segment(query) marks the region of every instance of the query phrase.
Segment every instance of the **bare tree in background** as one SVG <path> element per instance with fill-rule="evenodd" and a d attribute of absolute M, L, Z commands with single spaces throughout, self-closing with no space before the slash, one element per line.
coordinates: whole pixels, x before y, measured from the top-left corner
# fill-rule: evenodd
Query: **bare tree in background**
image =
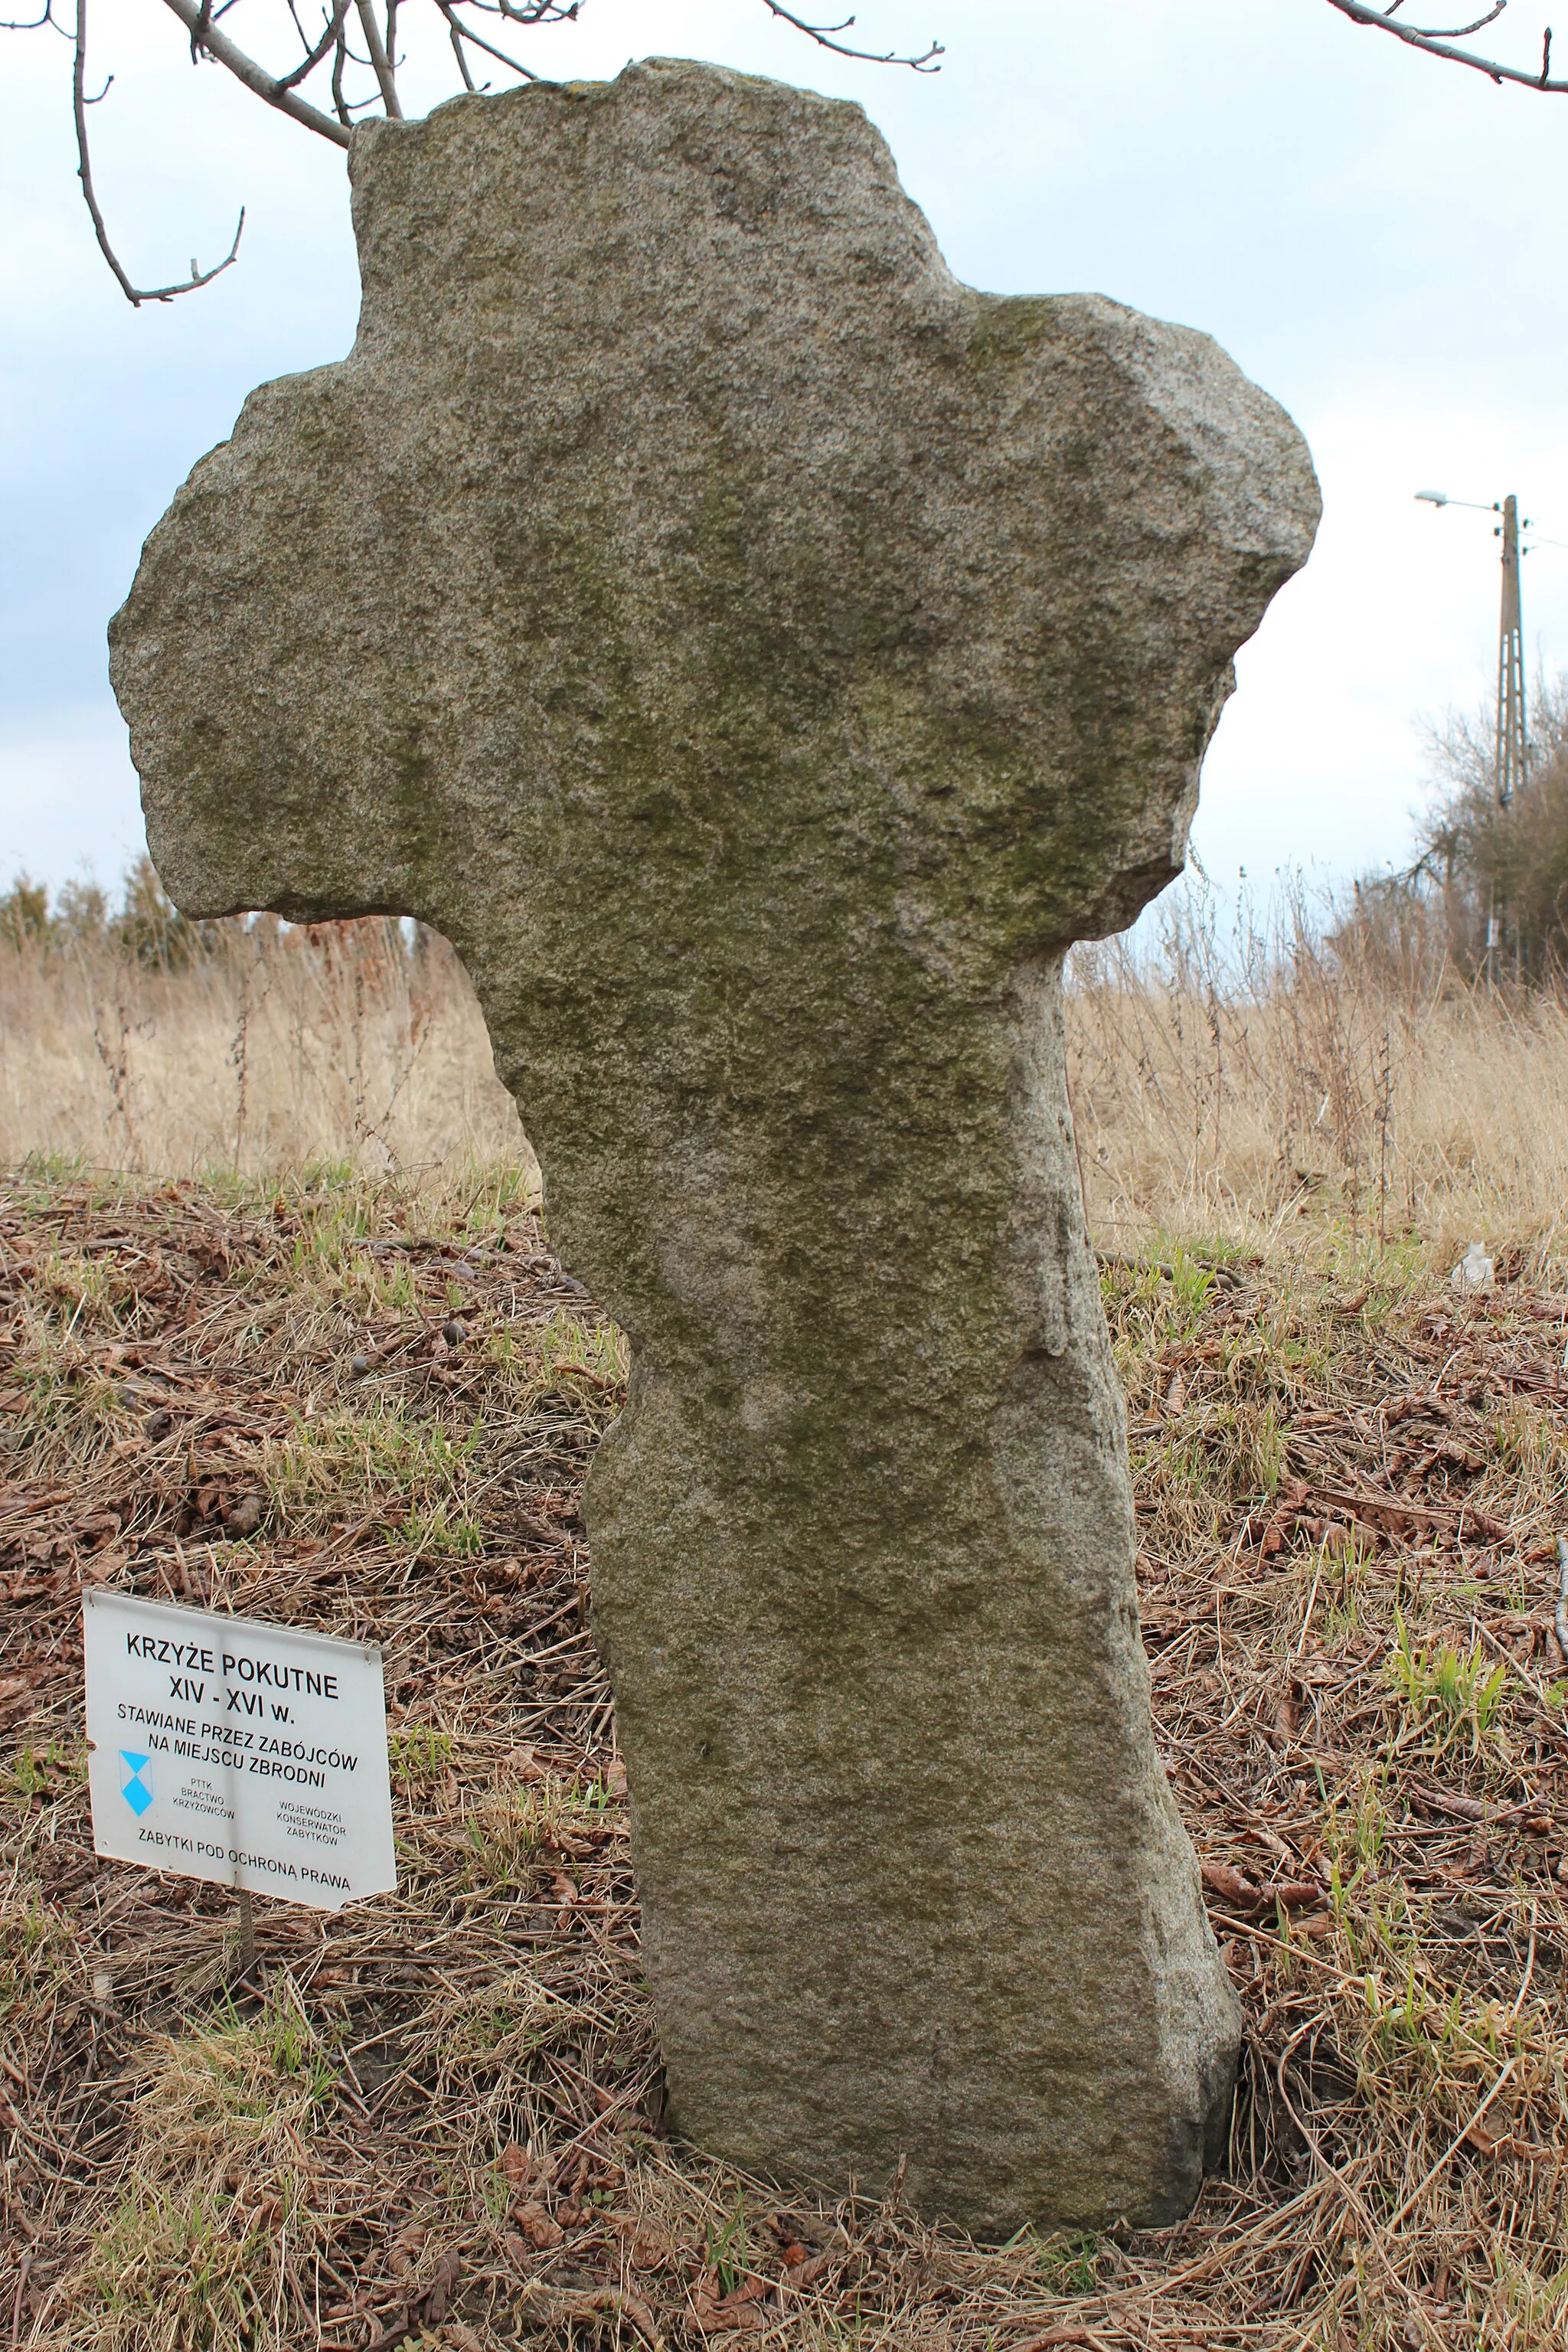
<path fill-rule="evenodd" d="M 1434 986 L 1445 971 L 1463 981 L 1568 988 L 1568 674 L 1537 672 L 1531 711 L 1530 789 L 1500 806 L 1497 793 L 1496 701 L 1487 696 L 1472 713 L 1455 709 L 1425 731 L 1431 793 L 1427 807 L 1416 816 L 1417 856 L 1405 871 L 1364 873 L 1354 884 L 1352 903 L 1342 907 L 1329 943 L 1342 953 L 1352 938 L 1358 953 L 1386 976 L 1421 967 Z"/>
<path fill-rule="evenodd" d="M 586 0 L 255 0 L 245 19 L 245 36 L 265 49 L 288 48 L 295 53 L 276 69 L 239 45 L 229 28 L 244 0 L 163 0 L 188 39 L 192 64 L 216 63 L 260 100 L 311 131 L 346 150 L 355 122 L 374 113 L 404 120 L 398 77 L 405 63 L 399 20 L 438 18 L 453 53 L 455 89 L 476 93 L 494 87 L 498 72 L 514 84 L 543 79 L 512 51 L 522 36 L 534 27 L 576 22 Z M 114 76 L 89 96 L 88 68 L 89 0 L 77 0 L 68 20 L 65 0 L 44 0 L 39 15 L 26 20 L 0 20 L 0 30 L 56 32 L 73 46 L 72 100 L 82 191 L 105 261 L 132 305 L 166 301 L 211 282 L 237 259 L 246 215 L 242 208 L 230 249 L 223 260 L 204 271 L 194 258 L 186 279 L 146 289 L 135 285 L 114 251 L 96 192 L 90 157 L 88 110 L 107 97 Z M 863 48 L 849 38 L 856 18 L 821 25 L 774 0 L 759 0 L 769 13 L 835 55 L 925 72 L 937 70 L 942 45 L 932 41 L 919 54 Z"/>
<path fill-rule="evenodd" d="M 454 89 L 476 92 L 495 87 L 498 74 L 521 82 L 542 79 L 514 50 L 530 29 L 577 21 L 586 0 L 163 0 L 187 37 L 193 64 L 216 63 L 260 100 L 313 132 L 346 149 L 355 121 L 374 112 L 402 120 L 400 19 L 438 19 L 453 53 Z M 1492 0 L 1472 19 L 1455 25 L 1415 25 L 1405 16 L 1405 0 L 1325 0 L 1354 26 L 1380 32 L 1417 51 L 1482 74 L 1499 87 L 1508 83 L 1552 95 L 1568 91 L 1568 79 L 1551 77 L 1552 29 L 1531 24 L 1523 34 L 1531 57 L 1517 63 L 1462 45 L 1507 16 L 1513 0 Z M 236 260 L 246 215 L 242 209 L 228 255 L 205 271 L 194 261 L 185 279 L 154 289 L 135 286 L 115 254 L 94 187 L 89 141 L 89 110 L 107 96 L 113 76 L 93 95 L 87 94 L 88 0 L 42 0 L 41 13 L 29 20 L 0 20 L 0 30 L 54 30 L 74 46 L 73 105 L 81 184 L 100 248 L 131 303 L 167 300 L 208 283 Z M 755 0 L 773 16 L 838 57 L 935 72 L 943 48 L 934 40 L 919 53 L 861 47 L 853 38 L 856 17 L 823 25 L 775 0 Z M 269 53 L 279 46 L 292 52 L 276 68 L 240 46 L 229 28 L 244 5 L 246 38 Z M 75 5 L 72 22 L 55 12 Z"/>

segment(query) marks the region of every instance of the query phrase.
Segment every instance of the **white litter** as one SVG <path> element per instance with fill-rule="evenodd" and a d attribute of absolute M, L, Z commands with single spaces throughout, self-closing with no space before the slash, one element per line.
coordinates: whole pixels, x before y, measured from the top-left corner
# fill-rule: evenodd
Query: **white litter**
<path fill-rule="evenodd" d="M 1494 1260 L 1486 1253 L 1483 1242 L 1475 1239 L 1470 1244 L 1465 1256 L 1452 1270 L 1450 1276 L 1451 1286 L 1458 1293 L 1478 1292 L 1491 1287 L 1495 1272 Z"/>

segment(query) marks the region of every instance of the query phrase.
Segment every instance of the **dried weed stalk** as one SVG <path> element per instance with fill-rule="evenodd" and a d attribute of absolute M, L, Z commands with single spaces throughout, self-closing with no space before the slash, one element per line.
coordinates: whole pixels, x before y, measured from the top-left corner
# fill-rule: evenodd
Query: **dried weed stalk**
<path fill-rule="evenodd" d="M 496 1078 L 482 1019 L 461 966 L 444 940 L 423 929 L 409 942 L 395 923 L 381 919 L 290 929 L 260 917 L 250 925 L 220 924 L 184 959 L 138 958 L 125 941 L 100 934 L 66 949 L 29 935 L 0 941 L 0 1166 L 37 1152 L 79 1154 L 86 1161 L 163 1172 L 231 1166 L 258 1174 L 328 1162 L 385 1172 L 526 1152 L 512 1103 Z"/>
<path fill-rule="evenodd" d="M 1158 1234 L 1216 1233 L 1265 1245 L 1274 1230 L 1343 1220 L 1357 1238 L 1387 1241 L 1416 1229 L 1438 1250 L 1459 1249 L 1475 1234 L 1550 1248 L 1568 1187 L 1568 1001 L 1560 986 L 1515 993 L 1462 982 L 1436 950 L 1399 961 L 1358 926 L 1288 892 L 1261 929 L 1244 907 L 1232 937 L 1220 937 L 1215 900 L 1196 889 L 1174 900 L 1154 952 L 1136 952 L 1124 940 L 1073 951 L 1068 1005 L 1070 1085 L 1092 1227 L 1102 1238 L 1130 1248 Z"/>

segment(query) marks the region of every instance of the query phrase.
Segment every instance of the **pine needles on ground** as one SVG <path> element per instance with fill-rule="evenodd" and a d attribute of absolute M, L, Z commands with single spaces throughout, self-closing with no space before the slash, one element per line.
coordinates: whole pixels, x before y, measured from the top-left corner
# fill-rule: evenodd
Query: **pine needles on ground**
<path fill-rule="evenodd" d="M 394 2347 L 712 2345 L 928 2352 L 1545 2346 L 1568 2339 L 1564 2226 L 1568 1793 L 1555 1536 L 1568 1515 L 1563 1362 L 1568 1300 L 1505 1259 L 1495 1292 L 1460 1301 L 1414 1246 L 1336 1262 L 1331 1240 L 1264 1259 L 1178 1246 L 1107 1265 L 1105 1296 L 1132 1410 L 1144 1628 L 1160 1736 L 1247 2024 L 1228 2164 L 1179 2229 L 984 2247 L 916 2223 L 888 2183 L 836 2204 L 779 2195 L 664 2137 L 610 1704 L 592 1646 L 580 1484 L 626 1370 L 620 1338 L 559 1274 L 521 1178 L 499 1171 L 438 1197 L 347 1175 L 156 1185 L 36 1167 L 0 1189 L 0 1583 L 5 1635 L 0 1656 L 0 2329 L 34 2352 L 391 2352 Z M 237 1983 L 236 1924 L 223 1891 L 94 1861 L 87 1814 L 79 1693 L 79 1591 L 89 1582 L 379 1639 L 387 1661 L 401 1891 L 331 1916 L 258 1902 L 258 1974 Z"/>

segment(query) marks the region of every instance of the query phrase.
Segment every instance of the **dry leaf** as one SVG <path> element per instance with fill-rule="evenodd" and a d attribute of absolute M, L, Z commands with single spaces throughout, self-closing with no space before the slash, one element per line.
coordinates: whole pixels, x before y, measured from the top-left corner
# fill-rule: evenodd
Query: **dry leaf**
<path fill-rule="evenodd" d="M 748 2278 L 743 2284 L 728 2294 L 719 2295 L 715 2291 L 719 2281 L 711 2267 L 703 2273 L 693 2291 L 693 2313 L 699 2326 L 710 2332 L 761 2328 L 767 2323 L 758 2305 L 769 2291 L 768 2283 L 761 2278 Z"/>
<path fill-rule="evenodd" d="M 541 2280 L 527 2282 L 527 2292 L 543 2306 L 549 2318 L 558 2324 L 590 2320 L 608 2314 L 626 2319 L 649 2346 L 660 2346 L 664 2341 L 652 2310 L 638 2295 L 628 2290 L 573 2291 L 552 2288 Z"/>
<path fill-rule="evenodd" d="M 386 2265 L 394 2277 L 402 2280 L 410 2276 L 417 2257 L 426 2242 L 428 2231 L 424 2225 L 410 2224 L 394 2239 L 387 2250 Z"/>
<path fill-rule="evenodd" d="M 1242 1874 L 1227 1864 L 1205 1861 L 1202 1865 L 1202 1881 L 1205 1886 L 1227 1901 L 1250 1906 L 1255 1905 L 1258 1898 L 1258 1890 Z"/>
<path fill-rule="evenodd" d="M 812 2255 L 806 2254 L 804 2249 L 786 2249 L 786 2253 L 795 2252 L 801 2258 L 787 2263 L 783 2275 L 786 2284 L 795 2289 L 804 2289 L 816 2284 L 830 2268 L 833 2257 L 830 2252 Z"/>
<path fill-rule="evenodd" d="M 754 2302 L 734 2306 L 727 2302 L 713 2304 L 699 2296 L 693 2302 L 693 2314 L 697 2326 L 705 2332 L 720 2334 L 763 2328 L 767 2324 L 765 2316 Z"/>
<path fill-rule="evenodd" d="M 258 1494 L 252 1492 L 240 1496 L 225 1520 L 226 1531 L 232 1536 L 247 1536 L 254 1533 L 259 1527 L 263 1514 L 263 1500 Z"/>
<path fill-rule="evenodd" d="M 656 2345 L 661 2341 L 657 2321 L 649 2306 L 638 2296 L 626 2289 L 568 2294 L 559 2298 L 567 2317 L 584 2317 L 614 2313 L 629 2321 L 647 2344 Z"/>
<path fill-rule="evenodd" d="M 425 2316 L 431 2324 L 438 2324 L 442 2321 L 460 2269 L 460 2258 L 456 2249 L 449 2249 L 441 2260 L 426 2299 Z"/>
<path fill-rule="evenodd" d="M 1326 1890 L 1317 1881 L 1299 1880 L 1268 1881 L 1257 1885 L 1232 1866 L 1217 1862 L 1204 1862 L 1201 1866 L 1203 1885 L 1227 1903 L 1256 1910 L 1277 1904 L 1289 1911 L 1310 1907 L 1324 1901 Z"/>
<path fill-rule="evenodd" d="M 1317 1881 L 1267 1881 L 1258 1889 L 1259 1897 L 1265 1901 L 1277 1903 L 1288 1911 L 1309 1907 L 1326 1900 L 1326 1889 Z"/>
<path fill-rule="evenodd" d="M 519 2229 L 532 2246 L 542 2251 L 560 2244 L 563 2235 L 563 2230 L 542 2205 L 534 2200 L 513 2207 L 512 2211 Z"/>

